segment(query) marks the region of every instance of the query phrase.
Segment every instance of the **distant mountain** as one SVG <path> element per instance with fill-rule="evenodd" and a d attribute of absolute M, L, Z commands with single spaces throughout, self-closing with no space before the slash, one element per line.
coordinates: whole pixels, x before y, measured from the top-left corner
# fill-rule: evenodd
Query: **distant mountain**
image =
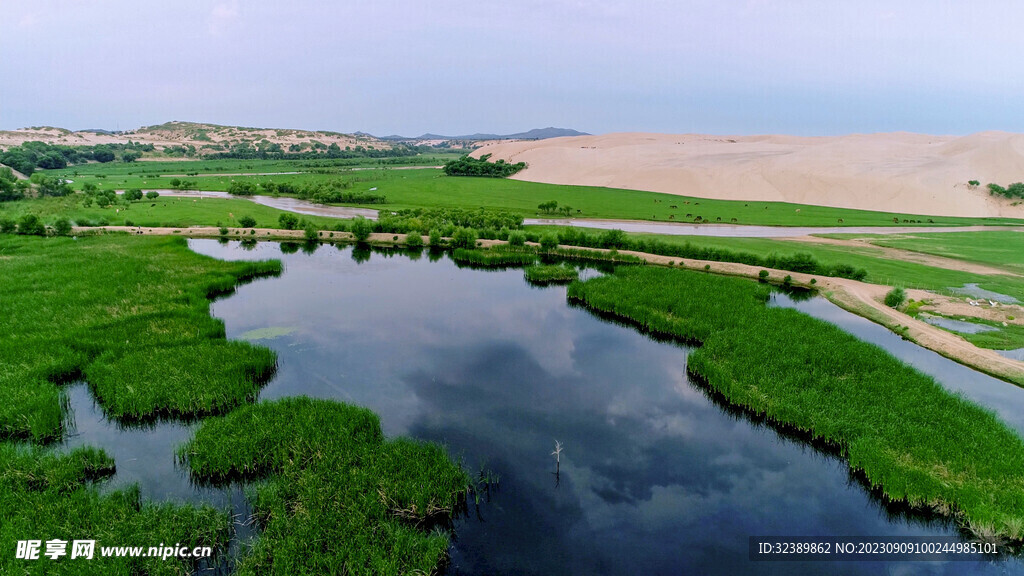
<path fill-rule="evenodd" d="M 449 136 L 427 133 L 417 137 L 407 137 L 396 135 L 377 137 L 381 140 L 401 141 L 414 140 L 509 140 L 513 139 L 536 140 L 568 136 L 584 136 L 589 134 L 571 129 L 548 127 L 546 128 L 534 129 L 524 132 L 503 135 L 483 133 L 477 133 L 469 135 Z"/>

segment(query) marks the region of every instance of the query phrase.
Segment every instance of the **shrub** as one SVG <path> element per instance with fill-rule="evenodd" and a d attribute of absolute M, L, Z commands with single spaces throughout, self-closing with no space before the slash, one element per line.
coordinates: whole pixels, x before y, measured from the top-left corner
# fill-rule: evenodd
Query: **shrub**
<path fill-rule="evenodd" d="M 159 197 L 159 192 L 155 191 L 147 191 L 145 194 L 146 198 L 151 200 L 155 199 Z"/>
<path fill-rule="evenodd" d="M 508 241 L 509 245 L 514 246 L 524 246 L 526 241 L 526 235 L 524 232 L 516 230 L 509 233 L 508 237 Z"/>
<path fill-rule="evenodd" d="M 443 241 L 441 232 L 437 229 L 431 229 L 428 234 L 429 240 L 429 245 L 433 247 L 441 246 Z"/>
<path fill-rule="evenodd" d="M 357 241 L 364 242 L 368 239 L 373 229 L 372 223 L 367 219 L 361 216 L 359 216 L 352 220 L 351 231 Z"/>
<path fill-rule="evenodd" d="M 241 217 L 238 221 L 240 226 L 244 228 L 253 228 L 256 224 L 256 220 L 252 217 L 247 215 Z"/>
<path fill-rule="evenodd" d="M 298 225 L 299 221 L 297 217 L 293 214 L 289 213 L 284 213 L 279 216 L 279 224 L 283 229 L 290 230 L 296 229 Z"/>
<path fill-rule="evenodd" d="M 475 230 L 471 228 L 460 227 L 453 232 L 451 244 L 453 248 L 462 248 L 467 249 L 475 247 L 477 238 L 477 235 Z"/>
<path fill-rule="evenodd" d="M 139 189 L 127 189 L 123 195 L 124 199 L 130 202 L 135 201 L 141 200 L 143 197 L 143 192 Z"/>
<path fill-rule="evenodd" d="M 18 220 L 17 229 L 17 233 L 23 235 L 34 235 L 43 236 L 47 233 L 45 227 L 41 220 L 35 214 L 25 214 Z"/>
<path fill-rule="evenodd" d="M 219 230 L 219 234 L 222 236 L 227 236 L 229 232 L 228 228 L 224 227 L 220 227 Z"/>
<path fill-rule="evenodd" d="M 556 249 L 558 246 L 558 239 L 556 235 L 550 234 L 546 234 L 540 238 L 540 245 L 542 249 L 548 251 Z"/>
<path fill-rule="evenodd" d="M 70 234 L 72 229 L 72 225 L 68 218 L 62 217 L 55 221 L 53 227 L 55 235 L 60 236 L 66 236 Z"/>
<path fill-rule="evenodd" d="M 16 223 L 12 220 L 8 218 L 0 218 L 0 233 L 4 233 L 8 234 L 16 232 Z"/>
<path fill-rule="evenodd" d="M 417 248 L 423 246 L 423 241 L 422 237 L 418 231 L 411 231 L 413 232 L 407 233 L 405 242 L 408 247 Z"/>
<path fill-rule="evenodd" d="M 888 292 L 885 297 L 885 304 L 892 308 L 898 308 L 905 301 L 906 297 L 905 291 L 901 287 L 896 287 Z"/>
<path fill-rule="evenodd" d="M 315 225 L 311 223 L 307 223 L 304 228 L 304 237 L 308 240 L 317 240 L 319 237 L 319 230 Z"/>
<path fill-rule="evenodd" d="M 768 280 L 769 276 L 769 272 L 766 270 L 761 270 L 758 275 L 760 281 L 764 282 Z"/>
<path fill-rule="evenodd" d="M 228 187 L 228 193 L 232 195 L 245 196 L 250 196 L 255 195 L 257 188 L 253 182 L 245 181 L 234 181 Z"/>

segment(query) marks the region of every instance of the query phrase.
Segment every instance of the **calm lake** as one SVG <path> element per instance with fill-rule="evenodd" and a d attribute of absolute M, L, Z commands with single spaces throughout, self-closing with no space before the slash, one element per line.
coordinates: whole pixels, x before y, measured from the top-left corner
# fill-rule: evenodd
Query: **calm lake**
<path fill-rule="evenodd" d="M 887 507 L 849 474 L 844 461 L 718 405 L 686 377 L 687 347 L 658 341 L 567 304 L 564 287 L 535 288 L 523 281 L 522 270 L 484 271 L 460 268 L 448 259 L 330 245 L 304 250 L 267 242 L 246 250 L 235 241 L 191 240 L 193 250 L 222 259 L 281 258 L 286 269 L 280 277 L 254 281 L 213 304 L 213 314 L 225 321 L 229 338 L 248 338 L 277 350 L 280 370 L 262 392 L 261 400 L 304 394 L 366 406 L 380 414 L 385 433 L 441 442 L 473 472 L 483 468 L 500 476 L 500 489 L 457 524 L 449 574 L 991 574 L 1024 573 L 1020 559 L 1003 557 L 953 562 L 751 562 L 748 557 L 749 536 L 950 536 L 958 533 L 949 523 Z M 238 491 L 195 489 L 174 465 L 173 448 L 191 434 L 192 425 L 165 423 L 149 429 L 123 430 L 103 419 L 83 386 L 71 393 L 79 433 L 67 443 L 101 445 L 115 457 L 119 471 L 114 485 L 138 481 L 147 497 L 183 501 L 205 500 L 244 510 Z M 1000 413 L 1015 429 L 1024 430 L 1024 390 L 972 371 L 918 347 L 817 297 L 799 302 L 779 294 L 772 305 L 793 306 L 843 326 L 860 337 L 880 343 L 900 357 Z M 557 477 L 552 453 L 557 439 L 564 446 Z"/>

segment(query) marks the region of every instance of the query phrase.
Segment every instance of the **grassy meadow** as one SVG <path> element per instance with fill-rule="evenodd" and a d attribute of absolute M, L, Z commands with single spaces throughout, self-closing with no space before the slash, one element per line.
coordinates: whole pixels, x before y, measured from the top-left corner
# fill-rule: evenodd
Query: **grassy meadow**
<path fill-rule="evenodd" d="M 648 332 L 701 345 L 688 359 L 688 370 L 729 402 L 787 428 L 835 447 L 860 477 L 892 499 L 953 516 L 965 529 L 983 537 L 1024 538 L 1024 489 L 1019 480 L 1024 463 L 1024 442 L 993 414 L 945 390 L 931 378 L 900 362 L 878 347 L 859 340 L 835 326 L 790 309 L 767 308 L 768 287 L 744 280 L 650 266 L 618 269 L 615 274 L 569 285 L 568 298 L 591 309 L 627 321 Z"/>
<path fill-rule="evenodd" d="M 429 168 L 401 170 L 383 168 L 353 172 L 323 169 L 326 173 L 313 172 L 300 161 L 214 161 L 157 163 L 93 164 L 43 173 L 73 180 L 72 187 L 79 191 L 87 181 L 96 184 L 100 190 L 135 188 L 146 190 L 170 188 L 171 176 L 195 182 L 199 190 L 227 191 L 232 182 L 285 182 L 298 185 L 341 179 L 350 182 L 352 192 L 372 192 L 387 197 L 386 209 L 457 207 L 470 209 L 481 208 L 507 210 L 526 217 L 563 217 L 559 212 L 546 212 L 537 208 L 541 204 L 555 200 L 560 207 L 568 206 L 571 217 L 648 220 L 670 222 L 694 222 L 698 217 L 705 223 L 786 226 L 907 226 L 995 224 L 1022 224 L 1020 220 L 923 216 L 772 202 L 754 202 L 713 200 L 641 191 L 595 187 L 555 185 L 504 179 L 445 176 L 442 170 Z M 261 176 L 224 176 L 217 173 L 256 172 L 295 172 L 304 173 Z"/>

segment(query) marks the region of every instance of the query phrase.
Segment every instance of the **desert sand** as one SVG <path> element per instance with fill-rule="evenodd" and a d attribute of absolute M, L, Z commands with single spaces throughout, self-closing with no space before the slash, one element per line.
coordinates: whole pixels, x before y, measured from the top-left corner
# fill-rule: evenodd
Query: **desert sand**
<path fill-rule="evenodd" d="M 1004 186 L 1024 180 L 1024 134 L 986 132 L 963 136 L 935 136 L 906 133 L 859 134 L 833 137 L 676 135 L 640 133 L 620 133 L 491 144 L 476 151 L 472 155 L 492 154 L 492 158 L 514 162 L 525 161 L 529 166 L 513 178 L 528 181 L 635 189 L 714 199 L 785 202 L 927 215 L 1024 218 L 1024 204 L 991 196 L 985 186 L 990 181 Z M 982 182 L 978 188 L 967 185 L 970 179 Z"/>

